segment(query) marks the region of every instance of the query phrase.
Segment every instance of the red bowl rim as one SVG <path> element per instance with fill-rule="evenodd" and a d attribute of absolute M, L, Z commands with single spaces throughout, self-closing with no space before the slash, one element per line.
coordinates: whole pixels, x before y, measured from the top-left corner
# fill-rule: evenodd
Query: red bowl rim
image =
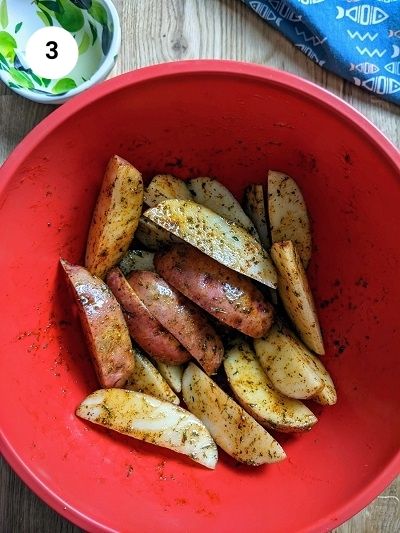
<path fill-rule="evenodd" d="M 65 121 L 89 104 L 129 85 L 134 85 L 159 78 L 180 76 L 189 74 L 201 74 L 216 73 L 220 75 L 258 79 L 302 93 L 303 97 L 316 101 L 367 135 L 384 156 L 393 164 L 395 171 L 399 172 L 400 164 L 400 152 L 370 121 L 348 104 L 328 91 L 295 75 L 265 66 L 242 62 L 223 60 L 188 60 L 155 65 L 122 74 L 93 87 L 62 105 L 43 120 L 19 143 L 2 166 L 0 192 L 0 196 L 23 158 L 27 157 L 42 140 Z M 83 529 L 94 532 L 110 532 L 114 531 L 81 512 L 75 507 L 68 504 L 55 492 L 51 491 L 35 473 L 19 456 L 12 444 L 1 429 L 0 438 L 0 448 L 3 456 L 16 473 L 28 486 L 37 495 L 57 512 Z M 318 532 L 336 527 L 356 514 L 380 494 L 399 473 L 400 469 L 400 451 L 383 467 L 381 473 L 344 505 L 338 508 L 334 516 L 324 518 L 310 525 L 304 532 Z"/>

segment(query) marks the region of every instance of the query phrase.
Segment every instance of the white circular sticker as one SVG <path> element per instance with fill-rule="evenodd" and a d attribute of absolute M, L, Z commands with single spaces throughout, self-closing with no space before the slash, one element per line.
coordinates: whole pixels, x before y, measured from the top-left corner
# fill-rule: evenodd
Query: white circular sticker
<path fill-rule="evenodd" d="M 33 33 L 29 39 L 26 46 L 26 62 L 35 74 L 41 77 L 52 79 L 58 79 L 68 75 L 74 68 L 78 60 L 79 53 L 77 43 L 71 34 L 63 28 L 51 26 L 42 28 Z"/>

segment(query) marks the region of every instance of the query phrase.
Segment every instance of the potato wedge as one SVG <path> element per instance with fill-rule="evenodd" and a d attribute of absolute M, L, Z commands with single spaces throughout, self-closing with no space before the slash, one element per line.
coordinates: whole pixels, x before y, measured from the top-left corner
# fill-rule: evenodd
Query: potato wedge
<path fill-rule="evenodd" d="M 103 281 L 92 275 L 83 267 L 72 265 L 64 260 L 60 260 L 78 307 L 81 324 L 94 365 L 101 387 L 123 387 L 134 370 L 134 360 L 133 351 L 128 329 L 121 309 L 116 299 Z"/>
<path fill-rule="evenodd" d="M 247 187 L 245 191 L 244 202 L 244 209 L 246 213 L 252 221 L 259 235 L 261 245 L 267 250 L 269 250 L 271 245 L 269 234 L 267 213 L 265 205 L 263 187 L 261 184 L 252 184 Z M 269 294 L 271 302 L 276 306 L 278 302 L 276 289 L 269 288 Z"/>
<path fill-rule="evenodd" d="M 231 388 L 235 396 L 244 409 L 263 426 L 283 432 L 291 432 L 309 430 L 317 421 L 316 417 L 301 401 L 289 398 L 274 389 L 271 382 L 264 371 L 257 357 L 246 342 L 238 341 L 232 343 L 226 354 L 224 361 L 224 368 Z"/>
<path fill-rule="evenodd" d="M 156 253 L 154 261 L 156 271 L 169 283 L 193 302 L 223 323 L 240 331 L 244 334 L 256 338 L 261 337 L 267 333 L 274 320 L 274 309 L 251 280 L 233 271 L 192 246 L 185 244 L 171 246 L 169 249 Z"/>
<path fill-rule="evenodd" d="M 154 208 L 148 210 L 143 214 L 149 219 L 200 250 L 222 264 L 232 269 L 271 287 L 276 287 L 277 281 L 277 273 L 268 254 L 250 234 L 242 228 L 229 222 L 206 207 L 191 201 L 175 200 L 166 200 Z"/>
<path fill-rule="evenodd" d="M 265 205 L 263 187 L 261 184 L 251 184 L 246 188 L 244 196 L 244 210 L 253 223 L 256 229 L 263 247 L 268 250 L 270 249 L 271 243 L 269 235 L 268 222 L 268 216 Z"/>
<path fill-rule="evenodd" d="M 247 231 L 259 242 L 259 236 L 253 223 L 244 211 L 240 204 L 228 189 L 217 180 L 207 177 L 199 177 L 190 180 L 188 183 L 188 188 L 192 193 L 194 201 L 208 208 L 227 220 L 235 223 L 242 227 Z"/>
<path fill-rule="evenodd" d="M 176 393 L 180 393 L 182 389 L 182 378 L 184 369 L 183 365 L 174 365 L 158 362 L 156 363 L 159 371 L 162 376 L 172 389 Z"/>
<path fill-rule="evenodd" d="M 142 349 L 156 360 L 166 363 L 178 365 L 189 360 L 190 355 L 181 344 L 150 312 L 139 296 L 131 286 L 118 268 L 115 267 L 108 272 L 106 280 L 109 287 L 121 306 L 128 329 L 131 336 Z M 134 271 L 141 274 L 146 271 Z"/>
<path fill-rule="evenodd" d="M 170 402 L 179 406 L 180 401 L 178 397 L 173 391 L 167 382 L 155 367 L 138 349 L 134 347 L 135 368 L 130 376 L 125 388 L 131 390 L 148 394 L 161 400 Z"/>
<path fill-rule="evenodd" d="M 254 342 L 255 351 L 264 370 L 275 389 L 288 397 L 296 399 L 307 399 L 313 397 L 321 391 L 324 385 L 321 375 L 317 372 L 314 364 L 310 357 L 308 352 L 299 341 L 289 334 L 288 329 L 274 325 L 267 336 L 262 339 L 256 339 Z"/>
<path fill-rule="evenodd" d="M 137 229 L 135 233 L 135 238 L 143 245 L 151 251 L 158 251 L 174 243 L 183 242 L 182 240 L 153 222 L 148 218 L 141 216 L 139 222 Z"/>
<path fill-rule="evenodd" d="M 94 211 L 88 237 L 85 261 L 86 268 L 94 275 L 102 279 L 110 268 L 120 261 L 127 250 L 138 225 L 143 203 L 143 183 L 141 173 L 128 162 L 118 156 L 113 156 L 109 161 Z"/>
<path fill-rule="evenodd" d="M 308 351 L 308 355 L 313 361 L 317 368 L 317 371 L 324 384 L 323 388 L 312 397 L 312 400 L 322 405 L 332 405 L 336 404 L 337 400 L 337 395 L 334 383 L 330 375 L 323 364 L 319 357 Z"/>
<path fill-rule="evenodd" d="M 153 261 L 154 257 L 154 253 L 148 251 L 140 250 L 128 250 L 118 265 L 122 272 L 125 276 L 129 275 L 132 271 L 137 270 L 141 270 L 154 271 L 154 265 Z"/>
<path fill-rule="evenodd" d="M 302 194 L 296 182 L 290 177 L 283 173 L 274 171 L 268 171 L 268 206 L 271 236 L 273 243 L 282 241 L 291 240 L 295 244 L 301 258 L 304 268 L 307 268 L 312 252 L 312 241 L 309 218 L 306 205 Z"/>
<path fill-rule="evenodd" d="M 202 422 L 186 410 L 169 402 L 165 402 L 148 395 L 133 391 L 117 389 L 102 389 L 90 394 L 80 405 L 76 411 L 76 415 L 86 420 L 146 442 L 158 445 L 186 455 L 195 461 L 209 468 L 214 470 L 218 457 L 217 448 L 209 432 Z"/>
<path fill-rule="evenodd" d="M 154 318 L 179 341 L 184 348 L 199 362 L 208 374 L 214 374 L 221 364 L 224 352 L 223 345 L 221 340 L 201 310 L 183 295 L 167 283 L 163 278 L 152 272 L 138 271 L 131 273 L 128 279 L 129 284 Z M 182 364 L 183 360 L 176 361 L 170 361 Z"/>
<path fill-rule="evenodd" d="M 157 175 L 153 177 L 144 194 L 144 202 L 150 207 L 154 207 L 163 201 L 169 199 L 175 199 L 192 200 L 192 195 L 184 181 L 171 175 Z"/>
<path fill-rule="evenodd" d="M 325 354 L 321 331 L 312 294 L 308 282 L 304 268 L 297 250 L 292 241 L 286 241 L 274 243 L 271 249 L 271 255 L 276 267 L 278 271 L 278 292 L 286 311 L 291 319 L 304 343 L 312 350 L 318 354 Z"/>
<path fill-rule="evenodd" d="M 198 367 L 190 362 L 183 375 L 182 386 L 183 397 L 188 409 L 198 417 L 209 430 L 216 443 L 227 453 L 237 460 L 249 465 L 257 466 L 266 463 L 273 463 L 283 460 L 286 456 L 278 442 L 241 407 L 221 389 Z"/>

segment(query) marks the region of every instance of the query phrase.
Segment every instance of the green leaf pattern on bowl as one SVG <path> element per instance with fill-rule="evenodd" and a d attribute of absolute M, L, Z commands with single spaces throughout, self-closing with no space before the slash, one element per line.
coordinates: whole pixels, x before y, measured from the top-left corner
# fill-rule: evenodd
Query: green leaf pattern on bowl
<path fill-rule="evenodd" d="M 14 89 L 26 89 L 36 92 L 44 92 L 50 96 L 59 96 L 67 93 L 88 79 L 95 73 L 90 71 L 96 63 L 93 58 L 97 59 L 97 64 L 101 63 L 108 52 L 111 44 L 111 38 L 113 30 L 112 21 L 103 5 L 97 0 L 32 0 L 29 7 L 34 9 L 38 22 L 36 29 L 45 26 L 59 26 L 72 33 L 78 44 L 80 58 L 78 65 L 83 63 L 84 67 L 74 69 L 67 78 L 56 80 L 49 80 L 36 75 L 20 61 L 19 57 L 23 57 L 22 49 L 26 44 L 29 35 L 22 36 L 25 26 L 22 20 L 10 20 L 7 0 L 0 0 L 0 70 L 6 72 L 5 82 Z"/>

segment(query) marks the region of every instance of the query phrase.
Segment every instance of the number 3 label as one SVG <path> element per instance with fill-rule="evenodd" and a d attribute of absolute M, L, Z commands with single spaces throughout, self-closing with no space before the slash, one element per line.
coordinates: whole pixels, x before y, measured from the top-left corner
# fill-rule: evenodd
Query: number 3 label
<path fill-rule="evenodd" d="M 46 53 L 46 57 L 50 59 L 54 59 L 58 57 L 58 54 L 57 49 L 58 45 L 57 42 L 53 41 L 49 41 L 46 45 L 48 47 L 50 47 L 50 52 L 52 53 Z"/>
<path fill-rule="evenodd" d="M 27 42 L 25 58 L 29 68 L 37 75 L 44 78 L 53 79 L 59 79 L 67 76 L 74 68 L 77 63 L 79 55 L 78 46 L 73 36 L 67 31 L 62 28 L 52 26 L 42 28 L 33 33 Z"/>

